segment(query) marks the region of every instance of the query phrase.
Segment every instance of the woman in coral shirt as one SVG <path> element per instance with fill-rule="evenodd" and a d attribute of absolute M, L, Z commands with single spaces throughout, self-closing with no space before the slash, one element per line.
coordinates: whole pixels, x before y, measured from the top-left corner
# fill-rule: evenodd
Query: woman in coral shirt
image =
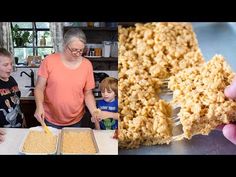
<path fill-rule="evenodd" d="M 85 112 L 85 104 L 92 115 L 96 114 L 96 102 L 92 90 L 95 86 L 92 63 L 90 61 L 82 56 L 83 51 L 86 43 L 86 37 L 82 30 L 78 29 L 71 29 L 64 34 L 63 48 L 63 52 L 52 54 L 46 57 L 41 64 L 38 73 L 38 78 L 35 90 L 36 109 L 35 116 L 39 122 L 44 121 L 47 125 L 59 128 L 67 126 L 80 126 L 80 120 L 82 119 Z"/>

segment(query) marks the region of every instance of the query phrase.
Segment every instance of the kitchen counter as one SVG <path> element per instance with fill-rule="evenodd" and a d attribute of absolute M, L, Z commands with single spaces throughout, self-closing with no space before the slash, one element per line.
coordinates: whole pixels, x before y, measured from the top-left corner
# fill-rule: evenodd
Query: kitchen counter
<path fill-rule="evenodd" d="M 4 138 L 5 140 L 0 145 L 0 155 L 6 155 L 8 154 L 15 155 L 19 154 L 19 148 L 22 143 L 22 142 L 28 131 L 28 129 L 22 128 L 2 128 L 6 133 Z M 118 142 L 117 140 L 112 138 L 114 134 L 114 130 L 93 130 L 98 147 L 99 151 L 98 155 L 117 155 L 118 153 Z"/>

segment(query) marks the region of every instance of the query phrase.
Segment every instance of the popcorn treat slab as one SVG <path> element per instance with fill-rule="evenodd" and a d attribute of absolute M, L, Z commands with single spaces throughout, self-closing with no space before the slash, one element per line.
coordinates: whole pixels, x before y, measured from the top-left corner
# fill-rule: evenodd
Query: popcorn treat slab
<path fill-rule="evenodd" d="M 93 131 L 91 128 L 73 128 L 67 127 L 69 128 L 63 128 L 61 133 L 60 146 L 60 154 L 65 155 L 87 155 L 96 154 L 99 152 L 98 145 L 97 145 Z"/>
<path fill-rule="evenodd" d="M 164 83 L 163 80 L 168 78 L 173 75 L 186 68 L 202 65 L 205 62 L 198 46 L 198 42 L 192 28 L 191 24 L 187 23 L 157 23 L 147 23 L 143 24 L 139 23 L 135 24 L 135 27 L 124 28 L 120 26 L 118 30 L 119 36 L 119 58 L 118 62 L 119 78 L 118 88 L 119 92 L 118 96 L 120 117 L 119 124 L 119 148 L 136 148 L 143 144 L 143 145 L 168 144 L 170 141 L 172 127 L 171 118 L 171 105 L 160 99 L 161 88 Z M 161 134 L 159 131 L 161 128 Z"/>
<path fill-rule="evenodd" d="M 181 108 L 178 116 L 183 127 L 184 137 L 189 139 L 193 136 L 198 134 L 207 135 L 214 129 L 219 125 L 223 124 L 227 124 L 231 122 L 236 121 L 236 102 L 232 100 L 227 98 L 224 94 L 224 90 L 232 81 L 235 74 L 232 71 L 229 66 L 226 62 L 223 56 L 219 55 L 215 55 L 210 61 L 201 66 L 187 69 L 183 70 L 174 76 L 170 77 L 169 85 L 168 86 L 173 92 L 173 104 L 179 104 Z"/>
<path fill-rule="evenodd" d="M 45 133 L 43 128 L 40 126 L 36 127 L 30 128 L 23 141 L 21 145 L 19 150 L 20 154 L 31 155 L 55 155 L 57 152 L 59 136 L 59 130 L 56 129 L 52 127 L 48 127 L 52 133 L 52 135 L 50 134 Z"/>

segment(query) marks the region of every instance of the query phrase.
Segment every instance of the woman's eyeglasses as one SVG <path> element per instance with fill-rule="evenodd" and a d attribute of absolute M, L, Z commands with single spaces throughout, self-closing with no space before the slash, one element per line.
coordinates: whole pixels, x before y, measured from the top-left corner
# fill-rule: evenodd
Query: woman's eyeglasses
<path fill-rule="evenodd" d="M 68 45 L 67 47 L 72 54 L 79 54 L 77 53 L 82 54 L 84 50 L 84 48 L 82 49 L 71 49 Z"/>

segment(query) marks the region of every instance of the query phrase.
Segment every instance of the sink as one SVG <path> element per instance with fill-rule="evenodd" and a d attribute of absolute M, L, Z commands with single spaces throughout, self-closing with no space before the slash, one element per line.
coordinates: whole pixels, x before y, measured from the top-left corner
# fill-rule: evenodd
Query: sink
<path fill-rule="evenodd" d="M 20 88 L 21 93 L 21 97 L 27 97 L 29 95 L 30 89 L 22 88 Z"/>
<path fill-rule="evenodd" d="M 33 97 L 34 95 L 34 88 L 20 88 L 21 93 L 21 97 Z"/>
<path fill-rule="evenodd" d="M 34 89 L 33 89 L 29 91 L 29 96 L 34 96 Z"/>

